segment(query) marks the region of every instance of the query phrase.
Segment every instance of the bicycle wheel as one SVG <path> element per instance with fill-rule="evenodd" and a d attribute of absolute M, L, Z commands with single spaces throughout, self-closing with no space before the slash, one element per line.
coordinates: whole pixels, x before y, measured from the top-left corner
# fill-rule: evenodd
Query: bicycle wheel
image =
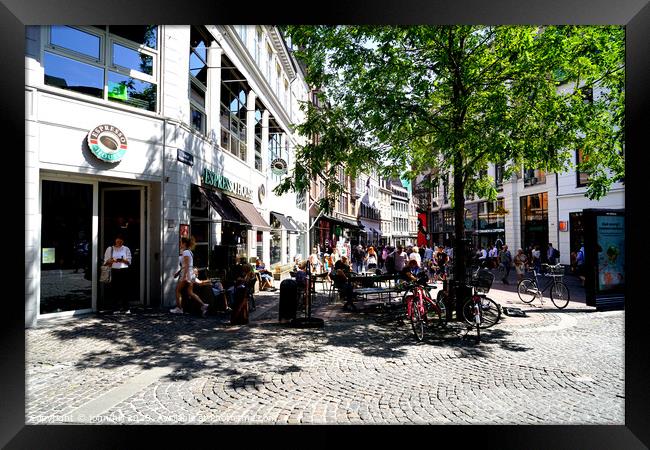
<path fill-rule="evenodd" d="M 445 326 L 447 321 L 446 318 L 446 311 L 445 307 L 443 303 L 436 303 L 432 300 L 431 302 L 425 300 L 426 319 L 426 323 L 431 327 L 437 328 Z"/>
<path fill-rule="evenodd" d="M 474 303 L 471 297 L 463 304 L 463 319 L 467 324 L 471 325 L 475 325 Z"/>
<path fill-rule="evenodd" d="M 530 303 L 536 298 L 537 294 L 537 285 L 534 280 L 523 278 L 518 284 L 517 290 L 519 298 L 525 303 Z"/>
<path fill-rule="evenodd" d="M 562 282 L 558 281 L 559 282 L 555 282 L 551 288 L 550 293 L 551 300 L 555 306 L 559 309 L 563 309 L 568 305 L 570 297 L 569 291 L 566 285 Z"/>
<path fill-rule="evenodd" d="M 481 315 L 480 328 L 488 328 L 496 324 L 500 319 L 501 315 L 501 311 L 499 305 L 493 300 L 487 297 L 481 297 L 480 303 L 481 305 Z"/>
<path fill-rule="evenodd" d="M 420 342 L 423 340 L 424 334 L 424 321 L 421 315 L 420 309 L 417 303 L 414 302 L 412 307 L 410 319 L 414 335 L 417 341 Z"/>

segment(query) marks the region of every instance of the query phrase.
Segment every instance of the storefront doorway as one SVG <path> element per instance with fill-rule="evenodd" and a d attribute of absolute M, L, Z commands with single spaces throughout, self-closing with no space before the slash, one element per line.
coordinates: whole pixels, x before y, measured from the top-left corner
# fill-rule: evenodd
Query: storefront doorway
<path fill-rule="evenodd" d="M 546 263 L 546 251 L 549 240 L 548 211 L 548 194 L 545 192 L 521 197 L 521 222 L 522 246 L 526 251 L 531 245 L 540 246 L 542 261 Z"/>
<path fill-rule="evenodd" d="M 103 261 L 106 249 L 115 243 L 115 237 L 120 233 L 124 238 L 124 245 L 130 249 L 132 257 L 132 262 L 128 270 L 128 285 L 126 290 L 129 294 L 128 301 L 130 305 L 141 305 L 145 303 L 145 247 L 145 207 L 145 188 L 141 186 L 128 186 L 105 183 L 99 183 L 99 194 L 100 209 L 98 260 Z M 115 300 L 111 295 L 110 288 L 102 285 L 98 291 L 98 308 L 100 309 L 116 307 Z"/>
<path fill-rule="evenodd" d="M 70 311 L 92 311 L 92 284 L 93 266 L 92 262 L 93 218 L 93 185 L 79 182 L 66 182 L 43 179 L 41 187 L 41 243 L 40 299 L 39 314 L 60 313 Z"/>

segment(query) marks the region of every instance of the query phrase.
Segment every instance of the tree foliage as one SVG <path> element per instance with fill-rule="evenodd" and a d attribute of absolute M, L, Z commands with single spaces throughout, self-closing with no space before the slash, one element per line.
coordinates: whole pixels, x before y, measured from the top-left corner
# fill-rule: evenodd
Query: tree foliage
<path fill-rule="evenodd" d="M 624 176 L 623 144 L 624 136 L 624 29 L 613 26 L 500 26 L 490 27 L 468 26 L 290 26 L 285 29 L 298 49 L 296 55 L 306 63 L 308 84 L 322 88 L 324 105 L 318 109 L 307 105 L 307 121 L 298 128 L 306 136 L 320 136 L 318 143 L 311 143 L 298 150 L 296 172 L 277 188 L 279 192 L 306 186 L 311 176 L 322 175 L 326 181 L 335 179 L 329 171 L 342 164 L 351 175 L 375 165 L 387 175 L 400 175 L 410 177 L 434 169 L 439 173 L 457 175 L 456 182 L 462 181 L 464 193 L 496 198 L 494 183 L 478 175 L 491 163 L 504 163 L 507 177 L 524 166 L 554 172 L 563 172 L 574 165 L 573 150 L 581 148 L 585 157 L 579 169 L 590 174 L 587 196 L 597 199 L 606 194 L 612 182 Z M 335 198 L 343 187 L 332 182 L 328 189 Z M 586 102 L 584 98 L 591 88 L 595 90 L 594 101 Z"/>

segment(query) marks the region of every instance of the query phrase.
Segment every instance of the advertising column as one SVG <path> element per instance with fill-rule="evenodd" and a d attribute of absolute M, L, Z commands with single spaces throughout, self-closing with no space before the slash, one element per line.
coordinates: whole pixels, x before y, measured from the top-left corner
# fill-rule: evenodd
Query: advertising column
<path fill-rule="evenodd" d="M 587 298 L 587 305 L 599 308 L 622 308 L 624 304 L 625 274 L 625 219 L 623 210 L 610 210 L 588 209 L 584 211 L 585 241 L 586 288 Z"/>

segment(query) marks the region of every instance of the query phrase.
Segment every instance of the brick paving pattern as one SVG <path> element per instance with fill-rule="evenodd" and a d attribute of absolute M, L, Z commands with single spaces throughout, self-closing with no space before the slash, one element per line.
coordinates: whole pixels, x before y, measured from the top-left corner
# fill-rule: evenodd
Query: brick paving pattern
<path fill-rule="evenodd" d="M 495 285 L 489 295 L 503 306 L 515 306 L 527 311 L 527 317 L 507 317 L 483 333 L 480 345 L 462 324 L 452 322 L 443 333 L 428 332 L 423 343 L 415 343 L 408 324 L 378 323 L 376 313 L 346 312 L 321 294 L 315 301 L 313 315 L 325 319 L 324 329 L 296 329 L 277 323 L 278 292 L 257 294 L 257 307 L 248 326 L 230 326 L 225 315 L 203 318 L 186 315 L 181 317 L 156 311 L 142 311 L 129 315 L 97 316 L 48 323 L 27 331 L 27 423 L 62 422 L 143 424 L 147 423 L 346 424 L 624 424 L 624 311 L 598 312 L 584 305 L 576 286 L 570 286 L 573 301 L 561 312 L 546 299 L 543 307 L 521 303 L 511 287 Z M 117 388 L 157 367 L 167 368 L 169 373 L 153 379 L 134 394 L 121 399 Z M 81 411 L 101 396 L 108 397 L 116 391 L 115 400 L 95 417 L 64 417 L 72 411 Z"/>

